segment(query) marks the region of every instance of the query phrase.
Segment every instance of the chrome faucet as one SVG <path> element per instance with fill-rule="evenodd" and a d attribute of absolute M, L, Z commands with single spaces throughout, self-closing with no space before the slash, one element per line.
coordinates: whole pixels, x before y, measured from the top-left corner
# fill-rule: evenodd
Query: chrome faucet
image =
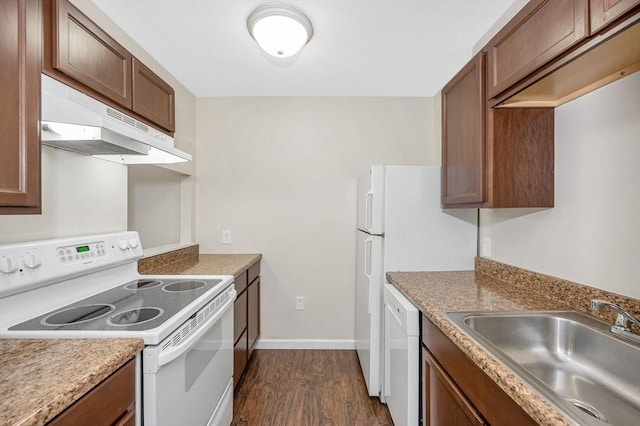
<path fill-rule="evenodd" d="M 611 326 L 610 331 L 615 334 L 640 344 L 640 335 L 633 333 L 629 325 L 629 321 L 639 327 L 640 327 L 640 321 L 628 312 L 622 309 L 619 305 L 604 300 L 594 299 L 590 302 L 591 311 L 601 312 L 604 307 L 607 307 L 617 313 L 616 322 Z"/>

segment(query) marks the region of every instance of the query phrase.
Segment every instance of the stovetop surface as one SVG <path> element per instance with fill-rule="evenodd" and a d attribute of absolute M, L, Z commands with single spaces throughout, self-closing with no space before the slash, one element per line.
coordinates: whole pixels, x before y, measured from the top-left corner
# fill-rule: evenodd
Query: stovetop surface
<path fill-rule="evenodd" d="M 9 331 L 48 330 L 82 330 L 93 331 L 102 330 L 135 332 L 156 329 L 183 309 L 219 284 L 222 279 L 212 279 L 187 278 L 181 279 L 157 277 L 145 277 L 102 292 L 10 327 Z"/>

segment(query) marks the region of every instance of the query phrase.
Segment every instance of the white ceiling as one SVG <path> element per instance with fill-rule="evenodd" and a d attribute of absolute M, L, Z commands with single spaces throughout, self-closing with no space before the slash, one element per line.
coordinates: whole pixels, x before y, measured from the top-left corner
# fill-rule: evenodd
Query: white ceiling
<path fill-rule="evenodd" d="M 247 31 L 246 18 L 255 7 L 269 1 L 241 0 L 92 0 L 101 9 L 194 94 L 199 97 L 225 96 L 433 96 L 470 59 L 473 46 L 500 16 L 513 4 L 515 0 L 287 0 L 302 11 L 312 20 L 314 34 L 308 45 L 295 58 L 279 59 L 269 57 L 260 50 Z"/>

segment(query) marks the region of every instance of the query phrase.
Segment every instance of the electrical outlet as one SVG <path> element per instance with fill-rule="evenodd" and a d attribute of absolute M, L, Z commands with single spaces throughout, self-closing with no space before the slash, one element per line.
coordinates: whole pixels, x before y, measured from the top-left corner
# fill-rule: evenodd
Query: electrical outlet
<path fill-rule="evenodd" d="M 487 237 L 483 237 L 482 239 L 481 250 L 481 256 L 488 258 L 492 257 L 491 256 L 491 238 Z"/>
<path fill-rule="evenodd" d="M 303 311 L 304 309 L 304 297 L 300 296 L 297 296 L 296 299 L 296 310 L 299 311 Z"/>
<path fill-rule="evenodd" d="M 230 230 L 223 230 L 222 233 L 222 243 L 225 244 L 230 244 L 232 243 L 231 232 Z"/>

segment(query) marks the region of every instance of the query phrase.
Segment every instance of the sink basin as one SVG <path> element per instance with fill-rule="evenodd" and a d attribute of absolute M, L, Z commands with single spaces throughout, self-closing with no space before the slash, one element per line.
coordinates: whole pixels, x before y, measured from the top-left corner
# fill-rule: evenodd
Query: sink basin
<path fill-rule="evenodd" d="M 627 426 L 640 424 L 640 345 L 625 342 L 609 332 L 609 325 L 584 314 L 572 311 L 521 311 L 515 312 L 451 312 L 444 314 L 466 334 L 540 393 L 563 413 L 580 425 L 612 425 Z"/>

